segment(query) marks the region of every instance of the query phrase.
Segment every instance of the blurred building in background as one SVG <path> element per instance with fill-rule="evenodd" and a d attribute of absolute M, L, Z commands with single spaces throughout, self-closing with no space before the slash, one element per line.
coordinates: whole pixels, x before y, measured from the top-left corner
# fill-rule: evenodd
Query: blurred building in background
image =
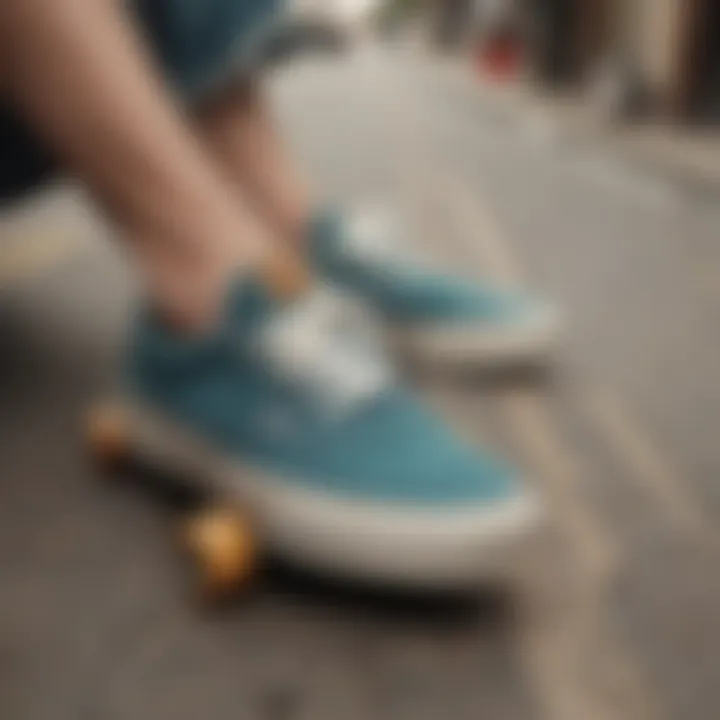
<path fill-rule="evenodd" d="M 497 68 L 507 69 L 521 64 L 526 78 L 549 87 L 590 92 L 612 112 L 716 123 L 720 123 L 720 3 L 715 0 L 417 0 L 413 5 L 423 7 L 432 24 L 432 37 L 444 47 L 469 48 Z"/>
<path fill-rule="evenodd" d="M 625 108 L 682 119 L 720 120 L 720 5 L 714 0 L 535 0 L 524 4 L 532 15 L 531 24 L 540 30 L 530 41 L 535 50 L 535 68 L 540 79 L 546 82 L 586 83 L 610 76 L 618 92 L 625 98 Z"/>

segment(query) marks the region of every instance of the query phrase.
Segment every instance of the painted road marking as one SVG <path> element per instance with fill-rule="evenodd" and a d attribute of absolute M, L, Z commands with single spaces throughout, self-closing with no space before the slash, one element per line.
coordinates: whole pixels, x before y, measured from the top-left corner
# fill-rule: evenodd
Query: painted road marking
<path fill-rule="evenodd" d="M 587 416 L 625 467 L 629 469 L 629 478 L 654 501 L 660 504 L 664 513 L 680 532 L 716 549 L 720 548 L 720 539 L 711 521 L 697 504 L 682 489 L 682 484 L 671 463 L 646 431 L 631 415 L 619 399 L 607 390 L 602 392 L 596 390 L 584 394 L 582 406 Z"/>
<path fill-rule="evenodd" d="M 641 664 L 610 627 L 606 615 L 606 597 L 617 572 L 621 550 L 579 493 L 583 468 L 564 442 L 544 398 L 536 393 L 517 391 L 504 398 L 504 410 L 522 451 L 539 474 L 570 540 L 578 542 L 574 586 L 563 589 L 572 596 L 560 599 L 564 609 L 534 612 L 532 603 L 538 599 L 531 596 L 529 611 L 517 631 L 518 655 L 525 664 L 537 694 L 549 717 L 567 720 L 580 717 L 595 720 L 617 717 L 650 720 L 662 717 Z M 458 179 L 444 184 L 456 215 L 464 220 L 465 230 L 458 236 L 470 239 L 485 268 L 497 279 L 520 285 L 522 273 L 499 224 L 475 194 L 471 195 Z M 587 677 L 589 664 L 602 672 L 599 676 Z M 541 576 L 530 593 L 543 592 Z"/>
<path fill-rule="evenodd" d="M 536 394 L 520 391 L 509 395 L 504 401 L 505 412 L 523 450 L 542 477 L 544 487 L 572 539 L 579 543 L 577 589 L 580 594 L 565 602 L 565 611 L 560 618 L 529 615 L 517 633 L 519 656 L 526 662 L 537 692 L 550 717 L 568 720 L 579 717 L 596 720 L 622 716 L 648 720 L 663 717 L 641 664 L 611 628 L 605 615 L 608 590 L 615 577 L 621 551 L 579 492 L 583 469 L 564 442 L 544 398 Z M 470 194 L 462 181 L 446 177 L 443 183 L 456 218 L 463 220 L 465 232 L 459 233 L 483 260 L 484 267 L 500 280 L 520 285 L 522 273 L 498 222 L 475 194 Z M 583 677 L 583 669 L 592 661 L 602 672 L 602 679 Z"/>

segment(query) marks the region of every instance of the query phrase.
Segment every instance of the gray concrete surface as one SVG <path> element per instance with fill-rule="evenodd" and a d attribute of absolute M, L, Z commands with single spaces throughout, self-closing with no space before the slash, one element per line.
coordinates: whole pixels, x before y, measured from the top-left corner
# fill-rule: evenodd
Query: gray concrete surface
<path fill-rule="evenodd" d="M 720 333 L 720 214 L 707 198 L 647 173 L 601 147 L 573 147 L 499 118 L 480 93 L 429 57 L 370 48 L 342 60 L 309 63 L 286 71 L 273 82 L 273 97 L 294 149 L 321 190 L 343 201 L 391 206 L 403 217 L 411 239 L 450 267 L 528 285 L 560 299 L 569 311 L 568 333 L 548 372 L 520 378 L 415 378 L 461 430 L 515 456 L 547 498 L 557 527 L 510 598 L 485 598 L 474 608 L 337 588 L 284 572 L 270 572 L 248 599 L 212 617 L 199 612 L 188 602 L 184 573 L 169 539 L 172 518 L 129 483 L 104 484 L 84 457 L 79 430 L 84 406 L 112 381 L 133 290 L 126 263 L 72 188 L 3 217 L 0 232 L 7 250 L 0 259 L 0 717 L 16 720 L 99 718 L 311 718 L 315 720 L 458 718 L 592 720 L 680 718 L 706 720 L 720 714 L 720 617 L 718 445 Z"/>

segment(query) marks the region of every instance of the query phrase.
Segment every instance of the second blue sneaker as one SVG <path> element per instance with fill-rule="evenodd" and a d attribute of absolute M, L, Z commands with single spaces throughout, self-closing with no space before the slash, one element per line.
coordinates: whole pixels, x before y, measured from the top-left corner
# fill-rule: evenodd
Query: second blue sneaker
<path fill-rule="evenodd" d="M 559 324 L 557 311 L 548 303 L 521 292 L 488 283 L 463 279 L 437 270 L 417 260 L 407 248 L 401 248 L 388 225 L 376 216 L 345 218 L 336 213 L 328 212 L 318 216 L 309 231 L 310 250 L 314 265 L 327 280 L 357 295 L 383 318 L 406 350 L 418 357 L 442 363 L 502 362 L 531 360 L 549 348 L 557 333 Z"/>
<path fill-rule="evenodd" d="M 265 541 L 280 553 L 301 564 L 346 575 L 435 587 L 472 584 L 498 569 L 497 561 L 536 525 L 538 504 L 512 469 L 458 439 L 430 410 L 401 386 L 363 328 L 363 319 L 331 293 L 319 290 L 286 305 L 272 299 L 258 282 L 248 281 L 231 293 L 223 326 L 206 338 L 192 340 L 170 332 L 149 314 L 138 321 L 132 346 L 127 411 L 143 451 L 204 479 L 213 488 L 236 497 L 256 517 Z"/>

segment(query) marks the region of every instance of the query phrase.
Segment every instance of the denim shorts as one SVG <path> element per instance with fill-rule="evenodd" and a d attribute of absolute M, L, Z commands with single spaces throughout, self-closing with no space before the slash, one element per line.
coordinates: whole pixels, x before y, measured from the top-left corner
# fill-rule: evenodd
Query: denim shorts
<path fill-rule="evenodd" d="M 219 91 L 242 76 L 252 75 L 257 69 L 262 50 L 280 22 L 284 0 L 133 0 L 129 4 L 131 14 L 172 90 L 186 103 L 194 104 Z M 50 155 L 28 127 L 8 109 L 0 107 L 0 201 L 7 201 L 29 190 L 57 172 L 57 168 Z"/>

